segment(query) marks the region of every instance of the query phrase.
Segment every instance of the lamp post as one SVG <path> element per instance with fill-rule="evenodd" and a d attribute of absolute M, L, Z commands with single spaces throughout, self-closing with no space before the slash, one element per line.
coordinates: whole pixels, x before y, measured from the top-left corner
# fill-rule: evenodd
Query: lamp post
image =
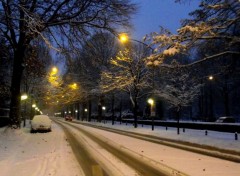
<path fill-rule="evenodd" d="M 135 48 L 134 45 L 131 45 L 132 43 L 128 41 L 131 41 L 139 43 L 140 45 L 137 46 L 139 46 L 141 45 L 141 52 L 144 51 L 144 55 L 145 54 L 150 54 L 150 49 L 152 55 L 154 51 L 153 48 L 152 48 L 145 43 L 128 37 L 127 33 L 122 33 L 118 35 L 118 37 L 121 43 L 125 45 L 126 47 L 130 52 L 130 53 L 133 52 L 129 50 L 133 50 Z M 132 94 L 133 98 L 131 99 L 135 102 L 132 103 L 133 107 L 134 119 L 134 127 L 137 128 L 137 120 L 138 102 L 138 98 L 137 98 L 139 93 L 138 88 L 135 83 L 132 83 L 136 85 L 134 85 L 134 89 L 131 94 Z M 154 79 L 154 69 L 153 71 L 153 81 Z M 144 58 L 142 57 L 138 59 L 140 60 Z"/>
<path fill-rule="evenodd" d="M 23 94 L 22 96 L 21 94 L 21 101 L 24 101 L 24 123 L 23 125 L 25 128 L 26 124 L 26 100 L 28 97 L 28 95 L 27 94 Z"/>
<path fill-rule="evenodd" d="M 150 112 L 152 120 L 152 132 L 154 129 L 154 118 L 155 114 L 154 109 L 154 101 L 151 97 L 150 99 L 149 97 L 148 102 L 150 105 Z"/>
<path fill-rule="evenodd" d="M 87 119 L 87 115 L 88 109 L 86 108 L 85 107 L 84 111 L 86 115 L 86 119 Z M 83 118 L 84 118 L 83 116 L 82 120 L 83 122 Z M 85 115 L 84 114 L 84 116 L 85 116 Z"/>
<path fill-rule="evenodd" d="M 32 119 L 35 114 L 35 110 L 36 104 L 34 104 L 36 103 L 32 104 L 31 113 L 31 117 Z M 33 111 L 33 107 L 34 109 L 34 114 Z"/>
<path fill-rule="evenodd" d="M 102 106 L 103 113 L 104 119 L 104 123 L 106 123 L 105 115 L 104 110 L 105 112 L 106 108 L 105 106 Z"/>
<path fill-rule="evenodd" d="M 210 82 L 210 118 L 211 120 L 209 121 L 214 121 L 215 119 L 214 120 L 213 106 L 213 94 L 212 85 L 214 78 L 211 74 L 208 78 L 208 79 Z"/>

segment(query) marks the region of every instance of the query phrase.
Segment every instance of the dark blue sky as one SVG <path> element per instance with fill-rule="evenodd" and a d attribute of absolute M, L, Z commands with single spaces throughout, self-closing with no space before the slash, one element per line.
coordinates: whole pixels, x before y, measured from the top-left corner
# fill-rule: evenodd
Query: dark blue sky
<path fill-rule="evenodd" d="M 197 0 L 188 1 L 184 4 L 174 3 L 174 0 L 134 0 L 135 3 L 139 4 L 140 8 L 139 7 L 139 12 L 134 16 L 133 20 L 134 28 L 131 34 L 133 39 L 141 40 L 145 35 L 150 33 L 153 32 L 158 32 L 159 30 L 159 26 L 162 26 L 166 28 L 170 29 L 171 32 L 176 33 L 176 31 L 180 26 L 180 20 L 186 18 L 188 18 L 188 13 L 194 10 L 198 7 L 199 1 Z"/>

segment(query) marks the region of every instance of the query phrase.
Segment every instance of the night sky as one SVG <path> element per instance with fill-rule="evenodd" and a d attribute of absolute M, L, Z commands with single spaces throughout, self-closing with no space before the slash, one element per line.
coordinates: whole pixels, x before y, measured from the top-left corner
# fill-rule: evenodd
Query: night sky
<path fill-rule="evenodd" d="M 177 3 L 174 3 L 174 0 L 132 0 L 136 3 L 139 4 L 139 9 L 138 13 L 134 16 L 133 21 L 134 28 L 131 34 L 133 38 L 133 39 L 142 40 L 142 39 L 145 35 L 150 33 L 153 32 L 158 32 L 159 30 L 159 26 L 162 26 L 166 28 L 170 29 L 171 32 L 176 33 L 176 31 L 180 26 L 180 20 L 185 18 L 189 18 L 188 13 L 194 10 L 198 7 L 199 2 L 198 0 L 186 1 L 187 2 L 181 4 Z"/>

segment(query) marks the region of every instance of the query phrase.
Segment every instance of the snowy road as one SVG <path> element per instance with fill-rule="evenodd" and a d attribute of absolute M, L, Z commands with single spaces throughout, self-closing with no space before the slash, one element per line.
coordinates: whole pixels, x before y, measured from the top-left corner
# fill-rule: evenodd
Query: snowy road
<path fill-rule="evenodd" d="M 67 135 L 70 143 L 73 148 L 74 152 L 76 152 L 79 159 L 79 163 L 82 167 L 86 175 L 94 175 L 94 170 L 97 166 L 99 175 L 106 175 L 123 176 L 127 176 L 148 175 L 156 175 L 160 176 L 165 175 L 169 175 L 169 173 L 173 173 L 177 175 L 185 175 L 173 169 L 156 162 L 151 163 L 151 160 L 143 156 L 128 150 L 128 149 L 114 142 L 95 132 L 93 128 L 82 126 L 76 124 L 68 123 L 62 123 L 59 121 L 64 127 L 66 133 L 72 133 L 72 135 Z M 95 161 L 93 163 L 83 159 L 92 158 L 90 159 Z M 80 149 L 74 146 L 81 145 Z M 80 155 L 88 155 L 85 157 Z M 85 163 L 88 162 L 88 164 Z"/>
<path fill-rule="evenodd" d="M 191 152 L 178 149 L 134 138 L 98 129 L 77 124 L 63 122 L 64 126 L 74 137 L 70 137 L 69 139 L 80 140 L 82 146 L 84 146 L 85 153 L 89 154 L 90 158 L 94 158 L 94 162 L 99 164 L 90 164 L 93 166 L 95 165 L 100 175 L 124 175 L 129 176 L 134 175 L 184 175 L 205 176 L 222 175 L 235 176 L 240 175 L 240 164 Z M 73 147 L 74 151 L 79 150 Z M 90 168 L 92 171 L 88 172 L 93 172 L 94 169 Z"/>
<path fill-rule="evenodd" d="M 180 175 L 203 176 L 240 176 L 240 164 L 238 163 L 220 159 L 182 150 L 157 143 L 155 143 L 94 128 L 74 123 L 69 123 L 59 120 L 64 126 L 62 129 L 60 125 L 53 122 L 52 127 L 52 132 L 48 133 L 37 133 L 31 134 L 29 123 L 23 128 L 17 130 L 6 128 L 0 128 L 0 176 L 81 176 L 104 176 L 108 175 L 113 176 L 132 176 L 145 175 L 149 176 L 156 175 Z M 223 146 L 235 146 L 237 152 L 239 141 L 232 141 L 228 140 L 224 137 L 223 143 L 227 143 Z M 119 126 L 119 129 L 126 130 L 126 126 Z M 93 122 L 94 125 L 102 126 L 102 124 Z M 165 138 L 172 132 L 167 132 Z M 137 130 L 129 126 L 132 131 Z M 165 132 L 160 131 L 159 136 Z M 145 130 L 137 129 L 143 132 Z M 118 126 L 114 125 L 114 129 Z M 150 132 L 148 128 L 146 132 Z M 113 126 L 109 125 L 112 129 Z"/>

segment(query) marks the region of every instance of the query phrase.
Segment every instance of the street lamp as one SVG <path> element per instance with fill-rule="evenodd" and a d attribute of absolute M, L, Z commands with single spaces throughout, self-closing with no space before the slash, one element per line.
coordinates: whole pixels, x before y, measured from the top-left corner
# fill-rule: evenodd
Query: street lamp
<path fill-rule="evenodd" d="M 105 108 L 107 107 L 103 106 L 102 107 L 104 118 L 104 123 L 106 123 L 106 119 L 104 111 L 107 109 Z"/>
<path fill-rule="evenodd" d="M 213 86 L 212 88 L 213 84 L 212 86 L 214 79 L 214 78 L 211 74 L 208 78 L 210 82 L 210 117 L 211 121 L 214 121 L 215 120 L 214 116 L 213 105 Z"/>
<path fill-rule="evenodd" d="M 24 101 L 24 123 L 23 125 L 25 128 L 26 124 L 26 101 L 23 100 L 25 100 L 29 97 L 28 96 L 27 94 L 23 94 L 22 96 L 21 94 L 21 101 Z"/>
<path fill-rule="evenodd" d="M 213 80 L 214 77 L 211 75 L 207 78 L 210 80 Z"/>
<path fill-rule="evenodd" d="M 119 37 L 120 42 L 124 43 L 128 42 L 129 38 L 127 34 L 128 33 L 121 33 L 120 32 Z"/>
<path fill-rule="evenodd" d="M 58 70 L 57 67 L 53 67 L 51 71 L 52 76 L 53 75 L 57 74 Z"/>
<path fill-rule="evenodd" d="M 21 94 L 21 100 L 25 100 L 29 97 L 28 96 L 27 94 L 23 94 L 22 96 Z"/>
<path fill-rule="evenodd" d="M 153 108 L 154 106 L 154 100 L 151 98 L 149 98 L 147 102 L 150 104 L 150 112 L 152 120 L 152 130 L 154 130 L 154 119 L 155 113 Z"/>
<path fill-rule="evenodd" d="M 154 49 L 147 44 L 141 41 L 135 39 L 129 38 L 128 34 L 125 32 L 123 33 L 118 34 L 118 38 L 120 42 L 124 44 L 131 40 L 132 41 L 139 43 L 145 46 L 145 47 L 150 49 L 151 50 L 151 54 L 155 53 L 154 52 Z"/>

